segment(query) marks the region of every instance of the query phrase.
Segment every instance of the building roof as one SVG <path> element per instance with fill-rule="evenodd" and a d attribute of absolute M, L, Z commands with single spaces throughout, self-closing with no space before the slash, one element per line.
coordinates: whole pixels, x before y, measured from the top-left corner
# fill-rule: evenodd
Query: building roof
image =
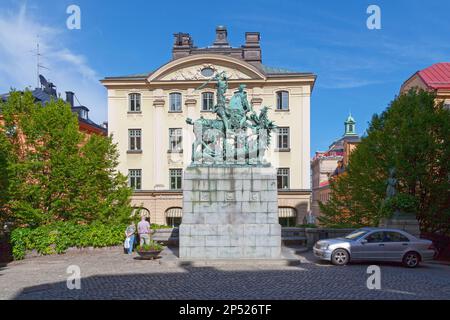
<path fill-rule="evenodd" d="M 301 72 L 288 69 L 284 68 L 268 66 L 263 64 L 260 64 L 258 69 L 259 69 L 265 73 L 263 74 L 270 75 L 291 75 L 289 74 L 295 75 L 302 74 L 304 75 L 309 74 L 313 75 L 312 74 L 311 72 Z M 140 73 L 125 75 L 105 77 L 105 79 L 123 79 L 138 80 L 142 80 L 146 79 L 156 71 L 152 71 L 148 72 Z"/>
<path fill-rule="evenodd" d="M 346 121 L 344 122 L 347 123 L 354 123 L 352 124 L 356 123 L 354 119 L 350 113 Z"/>
<path fill-rule="evenodd" d="M 425 83 L 429 87 L 433 89 L 450 89 L 450 62 L 445 62 L 441 63 L 437 63 L 416 73 Z"/>
<path fill-rule="evenodd" d="M 216 38 L 212 45 L 200 48 L 194 45 L 194 42 L 190 34 L 181 32 L 174 34 L 174 44 L 172 50 L 172 61 L 180 59 L 188 56 L 199 55 L 223 55 L 244 61 L 255 67 L 267 77 L 296 76 L 316 76 L 311 72 L 303 72 L 291 70 L 285 68 L 269 66 L 262 64 L 262 58 L 260 42 L 260 36 L 259 32 L 245 32 L 245 43 L 239 47 L 234 47 L 230 45 L 227 38 L 228 34 L 226 26 L 221 25 L 216 27 Z M 134 74 L 118 76 L 105 77 L 105 80 L 145 80 L 160 69 L 150 72 L 138 73 Z"/>
<path fill-rule="evenodd" d="M 31 92 L 36 101 L 40 102 L 44 106 L 52 100 L 56 100 L 59 99 L 56 92 L 55 86 L 51 83 L 51 87 L 36 88 Z M 105 135 L 107 134 L 107 130 L 102 126 L 89 119 L 89 117 L 85 118 L 81 117 L 80 113 L 78 111 L 82 109 L 89 112 L 88 108 L 84 106 L 77 106 L 71 105 L 72 111 L 78 113 L 78 119 L 81 126 L 81 122 L 85 125 L 83 127 L 97 133 Z M 5 101 L 10 97 L 10 92 L 5 94 L 0 94 L 0 100 Z M 73 100 L 71 103 L 68 100 L 69 104 L 73 104 Z M 1 112 L 1 106 L 0 108 L 0 114 Z"/>
<path fill-rule="evenodd" d="M 357 135 L 345 135 L 343 136 L 332 143 L 329 148 L 330 151 L 336 151 L 343 150 L 345 141 L 354 142 L 360 142 L 361 140 L 361 138 Z"/>

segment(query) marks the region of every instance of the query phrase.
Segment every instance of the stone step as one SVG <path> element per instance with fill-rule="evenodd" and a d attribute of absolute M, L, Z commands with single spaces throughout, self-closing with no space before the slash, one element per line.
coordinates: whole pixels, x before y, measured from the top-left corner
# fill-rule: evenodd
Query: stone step
<path fill-rule="evenodd" d="M 244 265 L 252 266 L 256 265 L 261 266 L 295 266 L 300 265 L 301 261 L 295 254 L 300 247 L 282 247 L 280 258 L 267 259 L 269 258 L 261 259 L 256 258 L 254 259 L 194 259 L 196 260 L 188 259 L 180 259 L 178 255 L 178 247 L 166 247 L 161 254 L 161 257 L 158 261 L 160 265 L 171 267 L 198 267 L 211 266 L 234 265 Z"/>

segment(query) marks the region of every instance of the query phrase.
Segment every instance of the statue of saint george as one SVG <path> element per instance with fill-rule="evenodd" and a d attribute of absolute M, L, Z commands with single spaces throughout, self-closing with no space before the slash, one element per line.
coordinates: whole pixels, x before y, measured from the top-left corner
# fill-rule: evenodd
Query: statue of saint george
<path fill-rule="evenodd" d="M 269 108 L 264 106 L 258 117 L 247 97 L 246 88 L 244 84 L 239 85 L 238 90 L 230 100 L 229 105 L 227 105 L 225 94 L 228 89 L 228 78 L 225 71 L 216 74 L 209 80 L 196 90 L 203 88 L 212 81 L 216 81 L 217 102 L 213 109 L 217 116 L 215 120 L 206 119 L 202 117 L 194 122 L 189 117 L 186 122 L 194 126 L 195 140 L 192 147 L 192 160 L 193 164 L 216 164 L 225 162 L 228 164 L 238 161 L 241 165 L 243 160 L 247 164 L 260 164 L 264 154 L 270 143 L 270 132 L 276 127 L 274 123 L 268 119 L 267 115 Z M 222 151 L 218 153 L 218 149 Z"/>

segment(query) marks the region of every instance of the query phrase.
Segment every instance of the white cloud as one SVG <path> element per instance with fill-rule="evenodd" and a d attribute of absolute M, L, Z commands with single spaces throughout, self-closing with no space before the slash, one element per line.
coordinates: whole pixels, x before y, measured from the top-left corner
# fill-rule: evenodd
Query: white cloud
<path fill-rule="evenodd" d="M 91 119 L 99 123 L 107 119 L 106 106 L 107 102 L 106 91 L 98 81 L 100 77 L 92 67 L 90 67 L 86 57 L 64 46 L 64 39 L 68 32 L 77 32 L 64 29 L 65 24 L 59 28 L 43 24 L 27 10 L 27 5 L 22 5 L 16 12 L 6 11 L 0 12 L 0 93 L 8 92 L 11 87 L 21 90 L 29 86 L 33 88 L 37 86 L 36 49 L 38 41 L 43 55 L 41 64 L 48 68 L 40 70 L 44 76 L 56 85 L 63 99 L 67 90 L 74 91 L 81 104 L 85 105 L 91 110 L 90 115 Z"/>

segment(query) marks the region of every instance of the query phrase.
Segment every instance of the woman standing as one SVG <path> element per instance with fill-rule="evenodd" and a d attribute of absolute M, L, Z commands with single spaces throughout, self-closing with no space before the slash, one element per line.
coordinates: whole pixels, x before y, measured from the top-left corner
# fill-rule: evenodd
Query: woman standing
<path fill-rule="evenodd" d="M 136 227 L 134 222 L 132 222 L 127 228 L 125 232 L 126 238 L 124 245 L 125 249 L 126 249 L 128 254 L 132 254 L 133 249 L 135 240 L 135 237 Z"/>

